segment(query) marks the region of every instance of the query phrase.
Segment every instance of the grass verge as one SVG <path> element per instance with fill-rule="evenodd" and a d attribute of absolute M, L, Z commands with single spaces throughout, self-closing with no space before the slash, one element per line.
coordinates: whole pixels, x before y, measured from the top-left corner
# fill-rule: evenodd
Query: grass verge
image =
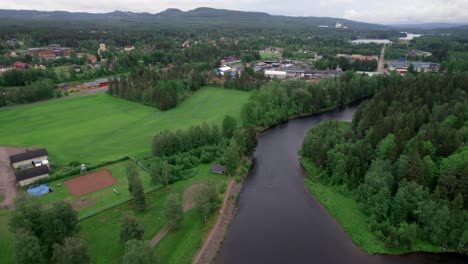
<path fill-rule="evenodd" d="M 412 250 L 390 249 L 386 248 L 384 242 L 375 236 L 369 227 L 368 216 L 362 212 L 355 198 L 352 194 L 343 194 L 333 186 L 326 185 L 318 181 L 317 177 L 319 170 L 311 160 L 302 158 L 301 163 L 307 173 L 308 178 L 305 178 L 305 183 L 309 190 L 313 195 L 334 219 L 338 221 L 348 235 L 350 235 L 354 243 L 360 247 L 364 251 L 371 254 L 403 254 L 413 252 L 443 252 L 443 250 L 429 243 L 420 241 L 416 242 Z"/>

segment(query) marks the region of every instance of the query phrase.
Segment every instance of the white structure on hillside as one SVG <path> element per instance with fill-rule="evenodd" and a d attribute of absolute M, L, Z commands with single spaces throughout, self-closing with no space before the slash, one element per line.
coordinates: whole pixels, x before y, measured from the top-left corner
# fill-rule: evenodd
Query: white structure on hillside
<path fill-rule="evenodd" d="M 271 70 L 269 71 L 265 71 L 265 77 L 267 77 L 273 79 L 286 79 L 287 75 L 287 72 L 285 71 L 277 71 Z"/>

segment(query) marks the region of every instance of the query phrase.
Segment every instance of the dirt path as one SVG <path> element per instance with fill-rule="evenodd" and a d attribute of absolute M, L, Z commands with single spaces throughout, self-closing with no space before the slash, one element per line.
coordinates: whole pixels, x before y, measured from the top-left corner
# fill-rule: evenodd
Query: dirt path
<path fill-rule="evenodd" d="M 195 206 L 195 196 L 198 190 L 202 187 L 202 183 L 198 183 L 192 185 L 185 190 L 183 196 L 183 211 L 185 212 L 191 209 Z M 155 247 L 164 236 L 169 232 L 171 228 L 170 225 L 167 225 L 150 240 L 151 247 Z"/>
<path fill-rule="evenodd" d="M 380 72 L 385 72 L 384 62 L 385 56 L 385 44 L 382 48 L 380 57 L 379 59 L 377 71 Z"/>
<path fill-rule="evenodd" d="M 9 160 L 9 156 L 25 152 L 26 148 L 22 147 L 4 147 L 0 146 L 0 195 L 4 196 L 5 199 L 0 203 L 0 208 L 14 208 L 14 201 L 16 197 L 18 190 L 16 184 L 16 180 L 14 172 L 10 166 Z"/>
<path fill-rule="evenodd" d="M 236 208 L 236 198 L 232 199 L 231 197 L 236 197 L 240 192 L 242 187 L 242 183 L 236 183 L 232 178 L 228 185 L 224 200 L 223 205 L 215 225 L 205 240 L 203 245 L 197 253 L 193 259 L 192 264 L 207 263 L 211 263 L 216 255 L 221 244 L 224 239 L 225 234 L 232 219 Z"/>

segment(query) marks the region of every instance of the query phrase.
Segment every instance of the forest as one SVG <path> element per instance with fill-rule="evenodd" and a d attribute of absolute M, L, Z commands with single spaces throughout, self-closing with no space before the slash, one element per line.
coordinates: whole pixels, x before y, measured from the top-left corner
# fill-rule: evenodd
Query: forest
<path fill-rule="evenodd" d="M 242 121 L 245 126 L 266 127 L 279 123 L 297 115 L 308 113 L 316 113 L 327 110 L 334 109 L 370 96 L 376 92 L 390 85 L 401 82 L 402 77 L 396 74 L 392 74 L 386 77 L 378 76 L 369 77 L 349 71 L 343 77 L 323 80 L 318 83 L 313 83 L 302 81 L 290 81 L 286 82 L 272 81 L 268 83 L 260 89 L 255 91 L 247 104 L 242 107 Z"/>
<path fill-rule="evenodd" d="M 310 130 L 305 139 L 301 151 L 302 157 L 312 160 L 320 172 L 318 177 L 321 182 L 337 187 L 344 192 L 351 193 L 369 218 L 371 230 L 383 241 L 388 248 L 409 249 L 418 241 L 425 241 L 446 249 L 464 252 L 468 249 L 468 176 L 467 149 L 468 131 L 467 127 L 468 115 L 468 74 L 460 74 L 434 75 L 422 74 L 415 76 L 411 74 L 395 83 L 391 83 L 379 92 L 371 99 L 362 103 L 358 109 L 351 126 L 347 129 L 336 122 L 325 122 Z"/>

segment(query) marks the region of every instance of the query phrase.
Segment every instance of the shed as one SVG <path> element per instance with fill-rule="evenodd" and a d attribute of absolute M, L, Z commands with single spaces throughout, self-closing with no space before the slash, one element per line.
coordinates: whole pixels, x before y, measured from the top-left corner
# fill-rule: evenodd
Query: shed
<path fill-rule="evenodd" d="M 44 178 L 48 178 L 49 176 L 49 172 L 50 170 L 48 166 L 44 165 L 36 167 L 35 167 L 15 172 L 16 179 L 20 186 L 24 186 L 29 184 L 37 180 Z"/>
<path fill-rule="evenodd" d="M 41 162 L 48 159 L 48 153 L 46 149 L 39 149 L 35 150 L 29 151 L 26 152 L 10 156 L 9 158 L 12 166 L 16 169 L 20 168 L 20 166 L 30 165 L 37 161 L 41 161 Z"/>
<path fill-rule="evenodd" d="M 213 166 L 212 164 L 211 171 L 214 173 L 221 174 L 225 174 L 226 172 L 227 171 L 225 166 L 223 165 L 218 164 L 214 164 Z"/>

